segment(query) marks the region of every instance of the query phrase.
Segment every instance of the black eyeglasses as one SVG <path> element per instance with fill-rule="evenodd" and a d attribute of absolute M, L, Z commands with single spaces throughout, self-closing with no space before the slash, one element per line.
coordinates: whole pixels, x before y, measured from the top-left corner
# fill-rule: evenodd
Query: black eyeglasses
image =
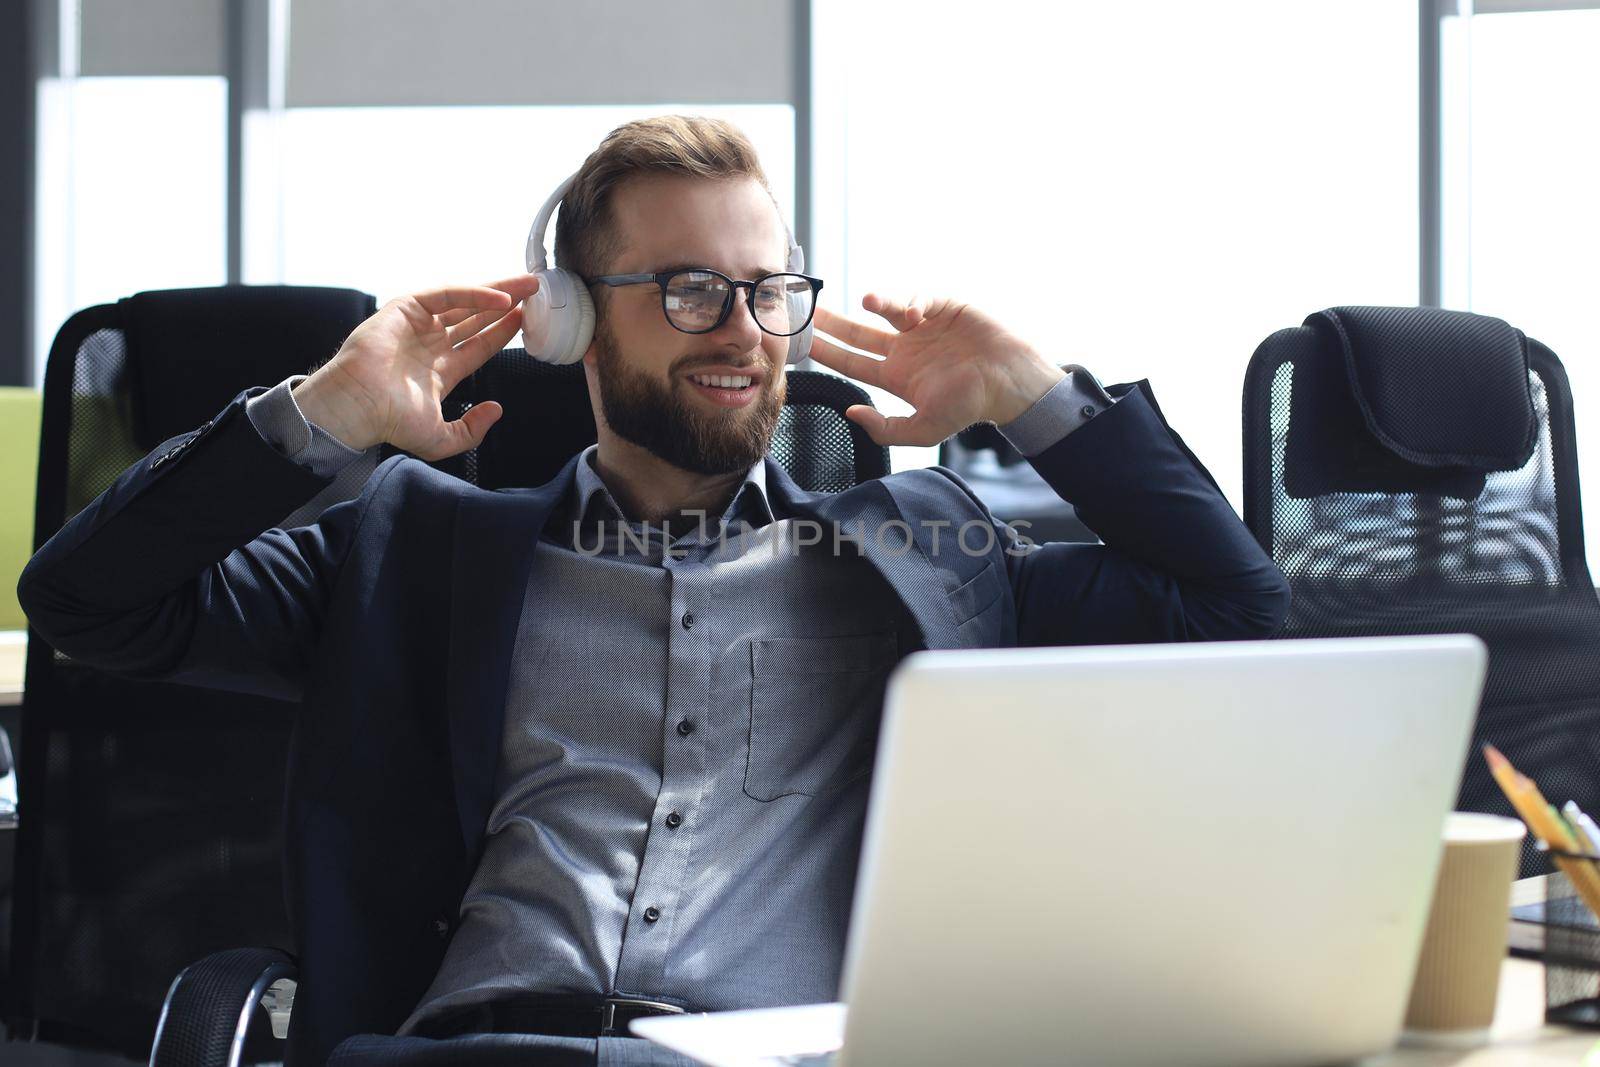
<path fill-rule="evenodd" d="M 722 326 L 731 313 L 736 289 L 748 289 L 746 301 L 754 321 L 763 332 L 783 338 L 801 333 L 811 321 L 823 280 L 797 273 L 772 273 L 752 281 L 739 281 L 710 268 L 690 268 L 671 271 L 602 276 L 589 279 L 590 284 L 617 286 L 653 283 L 660 287 L 663 313 L 672 327 L 690 334 L 708 333 Z"/>

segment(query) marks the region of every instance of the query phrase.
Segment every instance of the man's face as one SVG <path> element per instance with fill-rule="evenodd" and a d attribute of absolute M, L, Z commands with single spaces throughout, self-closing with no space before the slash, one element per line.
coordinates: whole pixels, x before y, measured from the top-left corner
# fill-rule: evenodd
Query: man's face
<path fill-rule="evenodd" d="M 756 326 L 741 288 L 726 321 L 714 331 L 692 335 L 672 327 L 663 313 L 660 287 L 648 284 L 607 288 L 596 286 L 601 306 L 593 343 L 585 358 L 593 388 L 598 387 L 600 415 L 614 433 L 683 470 L 714 476 L 744 470 L 766 454 L 785 395 L 784 367 L 790 339 L 766 334 Z M 755 179 L 713 180 L 653 176 L 628 180 L 612 194 L 614 226 L 622 251 L 604 270 L 608 274 L 656 272 L 687 267 L 709 267 L 741 281 L 784 269 L 788 242 L 772 198 Z M 747 388 L 726 388 L 695 381 L 705 375 L 752 378 Z"/>

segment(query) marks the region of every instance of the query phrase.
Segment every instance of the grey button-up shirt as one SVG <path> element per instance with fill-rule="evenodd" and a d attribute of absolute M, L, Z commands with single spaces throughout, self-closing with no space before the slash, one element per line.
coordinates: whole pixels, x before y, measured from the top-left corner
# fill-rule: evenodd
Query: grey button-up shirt
<path fill-rule="evenodd" d="M 460 921 L 432 986 L 402 1032 L 437 1012 L 517 991 L 635 994 L 714 1010 L 835 998 L 884 683 L 898 656 L 916 641 L 916 625 L 866 559 L 831 555 L 831 543 L 798 547 L 794 521 L 770 513 L 760 464 L 753 467 L 725 512 L 730 536 L 719 537 L 715 518 L 679 536 L 629 524 L 591 466 L 593 445 L 580 459 L 571 507 L 549 524 L 536 552 L 516 640 L 496 791 L 483 857 L 462 902 Z"/>
<path fill-rule="evenodd" d="M 483 854 L 436 978 L 400 1033 L 444 1012 L 519 992 L 621 994 L 673 1000 L 703 1011 L 836 1000 L 884 685 L 891 667 L 919 642 L 914 620 L 876 570 L 847 543 L 837 553 L 829 537 L 810 545 L 794 519 L 771 512 L 761 461 L 752 466 L 722 515 L 662 527 L 630 524 L 593 467 L 594 446 L 581 455 L 573 485 L 537 542 L 514 650 L 496 790 Z M 249 401 L 246 412 L 267 440 L 319 473 L 333 474 L 360 456 L 303 419 L 290 393 L 300 375 Z M 1018 419 L 1000 428 L 1025 456 L 1038 453 L 1112 401 L 1076 370 Z"/>

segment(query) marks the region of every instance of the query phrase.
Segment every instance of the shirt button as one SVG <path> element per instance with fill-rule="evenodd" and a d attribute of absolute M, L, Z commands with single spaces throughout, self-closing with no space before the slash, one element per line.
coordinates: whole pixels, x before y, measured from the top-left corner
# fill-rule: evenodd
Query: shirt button
<path fill-rule="evenodd" d="M 647 923 L 655 923 L 660 917 L 660 910 L 654 906 L 650 906 L 645 909 L 643 916 Z"/>
<path fill-rule="evenodd" d="M 694 623 L 694 616 L 692 612 L 686 612 L 681 616 L 681 623 L 684 629 L 691 629 Z"/>
<path fill-rule="evenodd" d="M 1081 415 L 1086 418 L 1091 418 L 1097 413 L 1097 409 L 1091 405 L 1084 405 L 1080 410 Z"/>
<path fill-rule="evenodd" d="M 676 829 L 683 821 L 682 816 L 675 811 L 668 814 L 665 819 L 665 825 L 671 829 Z"/>
<path fill-rule="evenodd" d="M 688 719 L 683 719 L 678 723 L 676 728 L 679 735 L 684 736 L 689 736 L 693 731 L 694 727 L 692 722 Z"/>

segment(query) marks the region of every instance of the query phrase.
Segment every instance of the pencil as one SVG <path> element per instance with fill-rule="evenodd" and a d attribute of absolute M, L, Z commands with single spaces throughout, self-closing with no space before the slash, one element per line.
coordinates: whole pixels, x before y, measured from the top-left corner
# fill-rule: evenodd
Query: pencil
<path fill-rule="evenodd" d="M 1565 852 L 1583 852 L 1558 816 L 1553 816 L 1554 809 L 1544 799 L 1533 782 L 1518 772 L 1506 757 L 1491 745 L 1484 745 L 1484 754 L 1493 775 L 1515 810 L 1525 823 L 1547 847 Z M 1600 921 L 1600 874 L 1591 862 L 1557 855 L 1552 857 L 1588 907 Z"/>
<path fill-rule="evenodd" d="M 1579 834 L 1571 828 L 1555 807 L 1545 799 L 1535 783 L 1525 776 L 1517 775 L 1534 807 L 1544 810 L 1551 837 L 1546 838 L 1547 843 L 1568 852 L 1587 854 L 1589 849 Z M 1594 861 L 1567 857 L 1563 866 L 1572 879 L 1572 869 L 1580 870 L 1583 883 L 1589 888 L 1587 894 L 1580 890 L 1599 920 L 1600 908 L 1596 907 L 1595 901 L 1600 901 L 1600 868 L 1596 867 Z"/>

